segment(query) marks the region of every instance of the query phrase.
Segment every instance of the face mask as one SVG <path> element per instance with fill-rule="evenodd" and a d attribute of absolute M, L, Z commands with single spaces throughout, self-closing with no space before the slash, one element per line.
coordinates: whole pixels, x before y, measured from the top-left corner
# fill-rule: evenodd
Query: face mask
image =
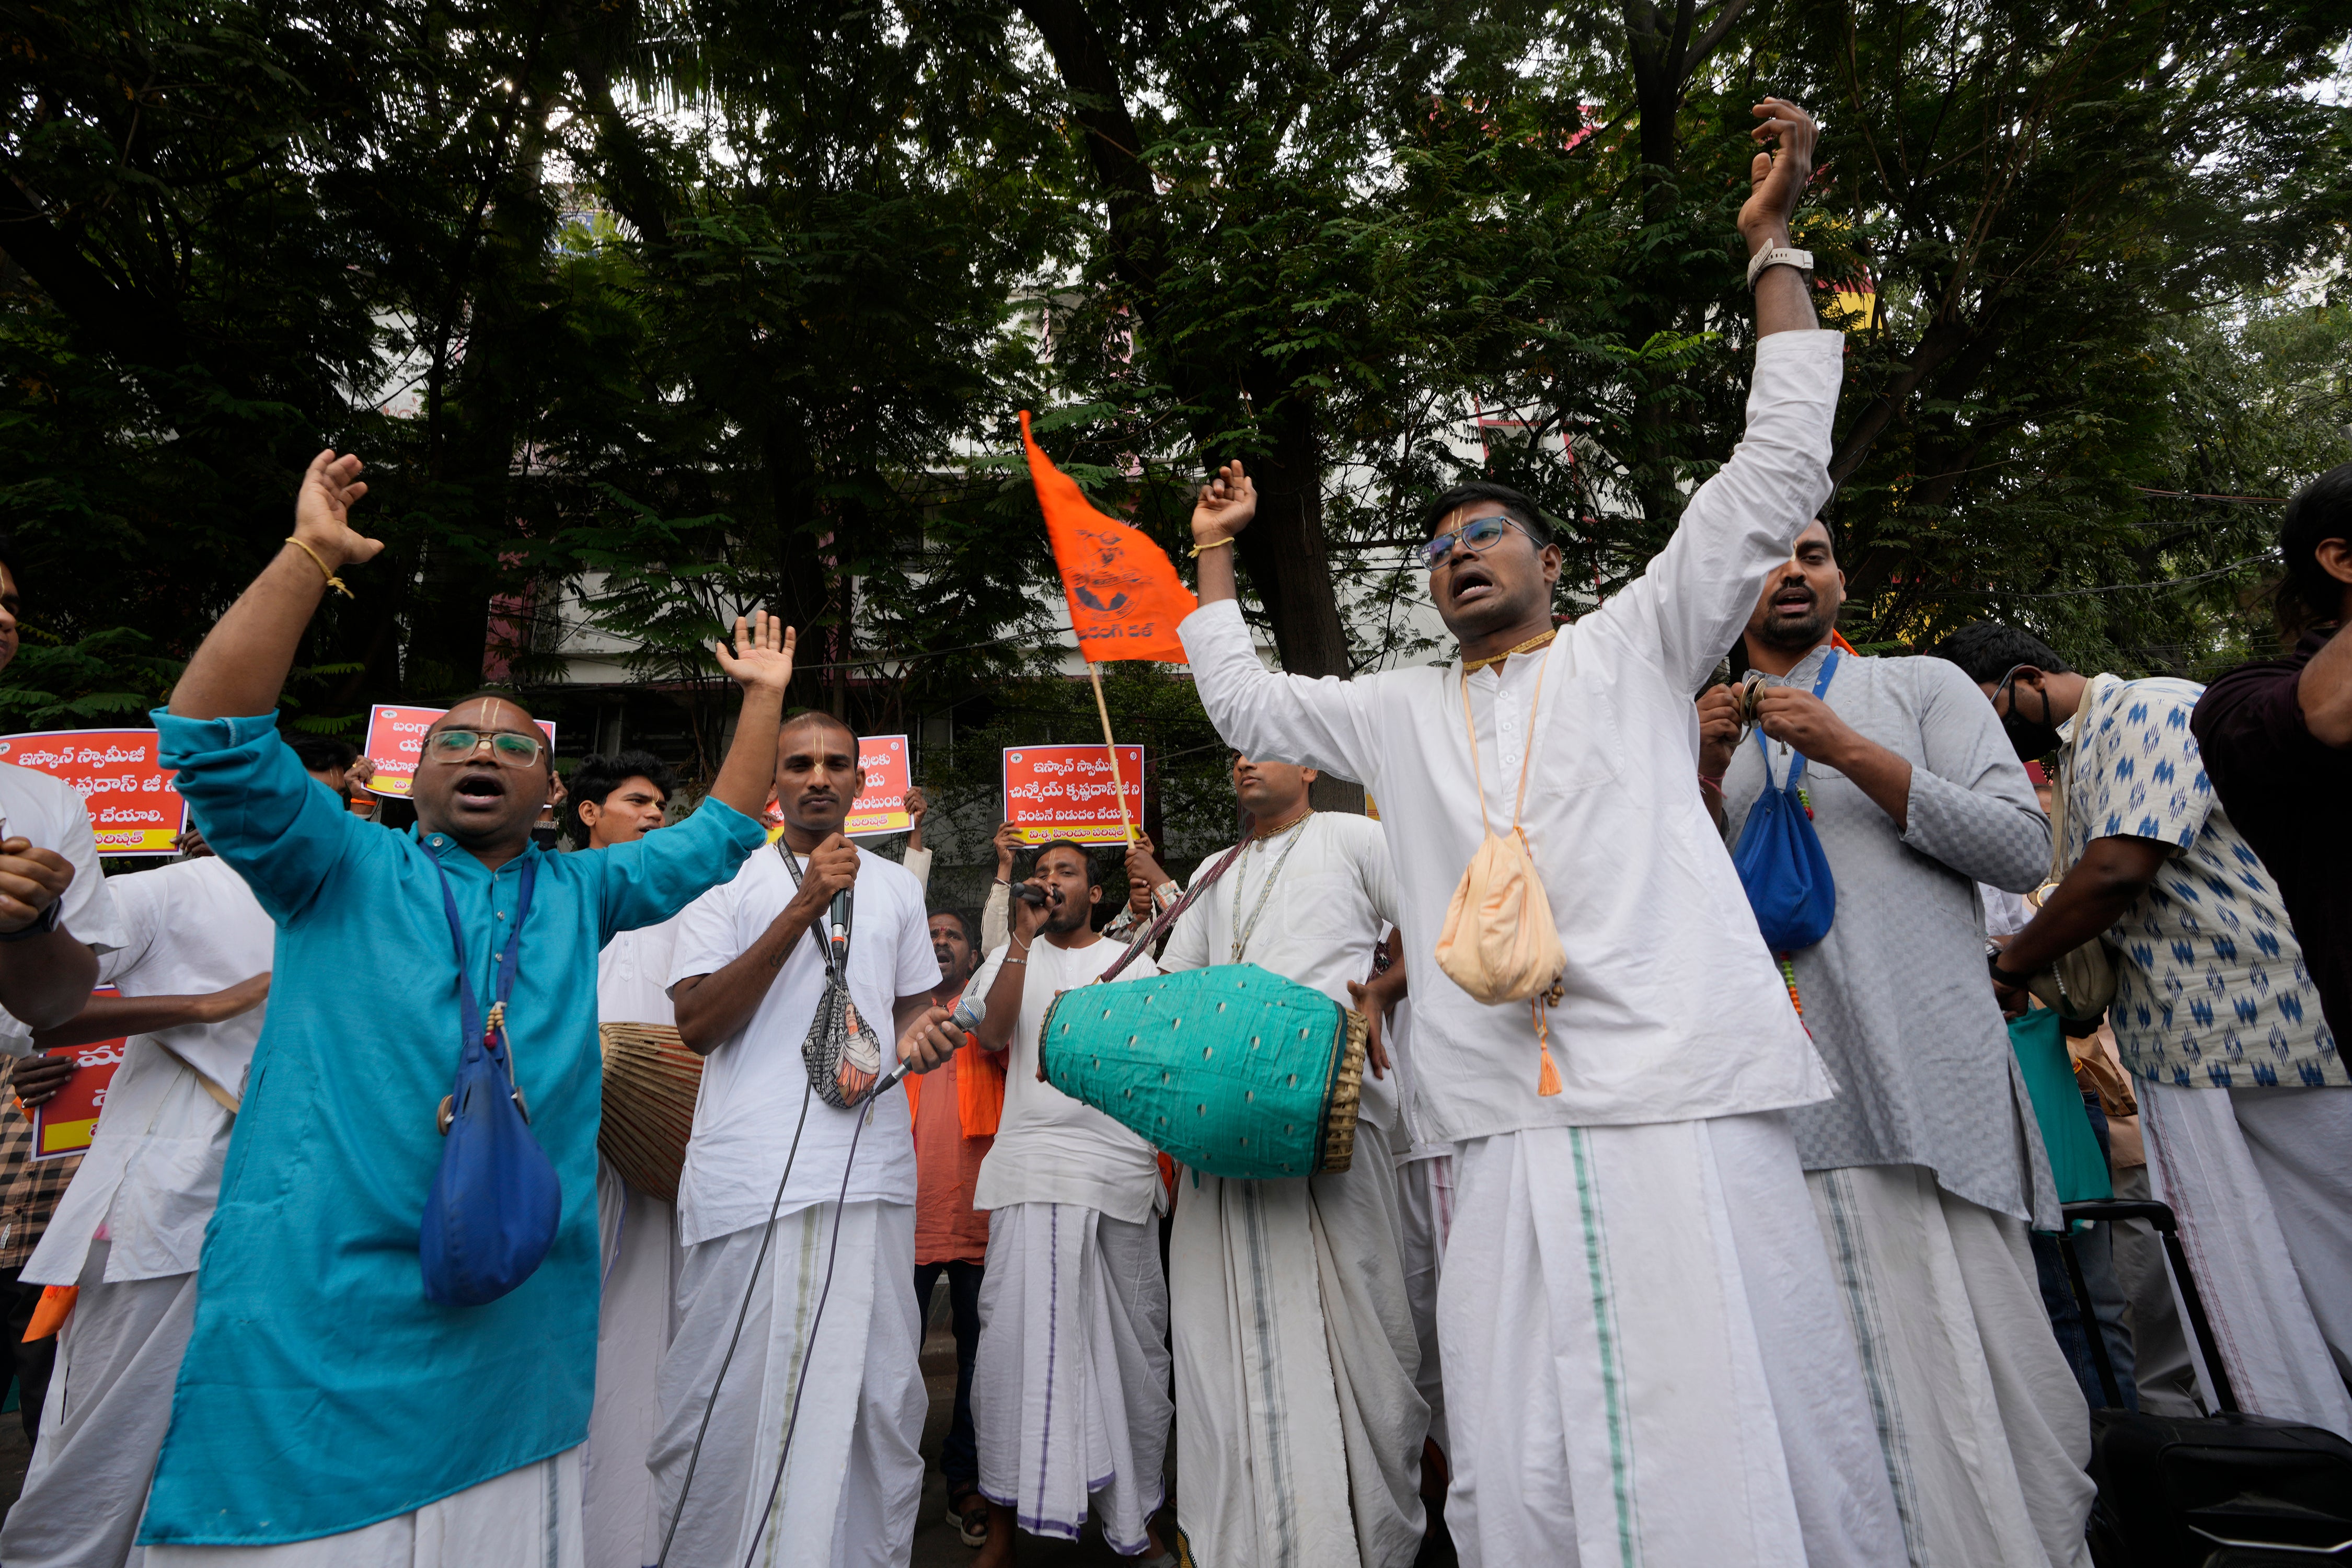
<path fill-rule="evenodd" d="M 2033 761 L 2043 757 L 2058 748 L 2060 738 L 2057 725 L 2052 722 L 2049 699 L 2046 692 L 2041 693 L 2042 718 L 2038 721 L 2028 718 L 2021 710 L 2023 693 L 2012 686 L 2010 690 L 2010 711 L 2000 719 L 2002 728 L 2021 761 Z"/>
<path fill-rule="evenodd" d="M 2060 738 L 2057 727 L 2044 722 L 2033 722 L 2013 713 L 2001 719 L 2002 727 L 2021 761 L 2035 761 L 2046 756 L 2059 746 Z"/>

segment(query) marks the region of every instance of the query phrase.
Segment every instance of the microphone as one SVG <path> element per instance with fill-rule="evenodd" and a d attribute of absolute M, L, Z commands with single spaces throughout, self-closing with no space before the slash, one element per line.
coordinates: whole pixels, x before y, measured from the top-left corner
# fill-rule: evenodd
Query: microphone
<path fill-rule="evenodd" d="M 967 990 L 946 1022 L 950 1028 L 965 1033 L 969 1037 L 980 1025 L 987 1013 L 986 999 Z M 908 1075 L 912 1062 L 902 1061 L 880 1080 L 867 1097 L 868 1101 L 877 1099 Z"/>
<path fill-rule="evenodd" d="M 1034 906 L 1042 906 L 1047 902 L 1047 894 L 1043 889 L 1026 881 L 1013 884 L 1011 889 L 1011 897 Z"/>
<path fill-rule="evenodd" d="M 846 952 L 854 906 L 853 888 L 846 886 L 834 896 L 829 910 L 830 943 L 836 968 L 845 965 Z"/>

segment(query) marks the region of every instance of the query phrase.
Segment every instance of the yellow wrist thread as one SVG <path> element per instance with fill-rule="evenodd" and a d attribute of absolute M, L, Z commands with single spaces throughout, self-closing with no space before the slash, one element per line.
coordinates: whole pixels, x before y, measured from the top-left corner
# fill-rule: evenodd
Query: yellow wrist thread
<path fill-rule="evenodd" d="M 1206 543 L 1196 543 L 1191 550 L 1191 557 L 1197 558 L 1208 551 L 1233 544 L 1234 541 L 1231 536 Z"/>
<path fill-rule="evenodd" d="M 346 584 L 326 563 L 314 549 L 296 536 L 288 536 L 284 542 L 292 544 L 310 557 L 326 577 L 327 584 L 348 599 L 355 597 Z"/>

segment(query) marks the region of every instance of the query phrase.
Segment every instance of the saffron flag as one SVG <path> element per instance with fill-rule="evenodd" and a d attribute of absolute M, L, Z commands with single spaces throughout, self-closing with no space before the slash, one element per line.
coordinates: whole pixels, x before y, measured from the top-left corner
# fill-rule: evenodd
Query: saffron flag
<path fill-rule="evenodd" d="M 1153 659 L 1181 663 L 1188 658 L 1177 636 L 1178 624 L 1197 608 L 1197 600 L 1183 586 L 1170 558 L 1138 529 L 1098 512 L 1086 499 L 1078 485 L 1054 466 L 1030 436 L 1030 414 L 1024 409 L 1020 417 L 1028 463 L 1065 589 L 1071 620 L 1082 655 L 1087 660 Z"/>

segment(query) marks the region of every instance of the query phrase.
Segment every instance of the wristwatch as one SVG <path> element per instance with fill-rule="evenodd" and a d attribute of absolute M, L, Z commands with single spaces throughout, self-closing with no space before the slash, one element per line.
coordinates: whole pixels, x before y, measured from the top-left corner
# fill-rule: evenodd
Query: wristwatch
<path fill-rule="evenodd" d="M 2021 990 L 2025 988 L 2030 977 L 2004 970 L 2001 965 L 2002 950 L 1994 949 L 1988 952 L 1988 965 L 1991 979 L 1996 985 L 2005 990 Z"/>
<path fill-rule="evenodd" d="M 1815 261 L 1811 252 L 1775 244 L 1758 253 L 1749 260 L 1747 277 L 1748 285 L 1752 290 L 1764 270 L 1775 265 L 1789 265 L 1810 276 Z"/>
<path fill-rule="evenodd" d="M 53 900 L 36 919 L 26 927 L 13 932 L 0 932 L 0 942 L 20 942 L 48 934 L 58 929 L 61 914 L 61 902 Z"/>

